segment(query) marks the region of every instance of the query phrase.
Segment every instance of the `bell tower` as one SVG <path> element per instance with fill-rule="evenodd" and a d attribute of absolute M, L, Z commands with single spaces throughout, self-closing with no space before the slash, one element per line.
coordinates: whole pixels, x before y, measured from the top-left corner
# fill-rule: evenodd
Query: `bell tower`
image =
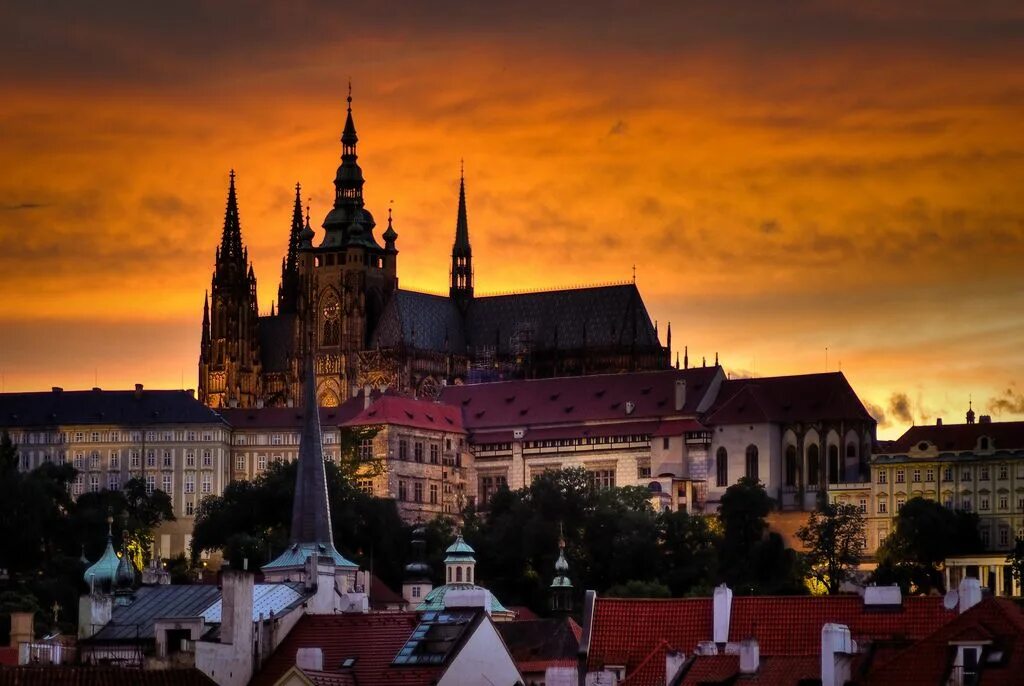
<path fill-rule="evenodd" d="M 452 251 L 450 275 L 450 297 L 455 300 L 460 310 L 464 312 L 473 298 L 474 286 L 474 278 L 472 262 L 472 250 L 470 246 L 466 203 L 464 165 L 460 172 L 460 183 L 459 200 L 455 238 Z"/>

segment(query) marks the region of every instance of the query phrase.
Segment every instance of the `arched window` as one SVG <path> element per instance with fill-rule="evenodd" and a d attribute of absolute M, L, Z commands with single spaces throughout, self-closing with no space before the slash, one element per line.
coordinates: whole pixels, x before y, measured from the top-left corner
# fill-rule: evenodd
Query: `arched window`
<path fill-rule="evenodd" d="M 466 581 L 470 583 L 473 583 L 473 571 L 471 567 L 467 567 L 466 574 Z"/>
<path fill-rule="evenodd" d="M 746 448 L 746 477 L 756 480 L 759 479 L 759 469 L 758 448 L 752 444 Z"/>
<path fill-rule="evenodd" d="M 838 446 L 833 444 L 829 446 L 828 450 L 829 462 L 828 466 L 829 474 L 828 473 L 829 483 L 835 484 L 840 482 L 841 469 Z"/>
<path fill-rule="evenodd" d="M 461 565 L 460 567 L 456 567 L 456 582 L 462 582 L 463 578 L 462 569 Z"/>
<path fill-rule="evenodd" d="M 807 449 L 807 470 L 808 474 L 807 483 L 811 486 L 820 486 L 820 472 L 821 470 L 819 449 L 818 445 L 812 443 Z"/>
<path fill-rule="evenodd" d="M 796 450 L 795 446 L 789 445 L 786 450 L 785 457 L 785 479 L 786 486 L 793 487 L 797 486 L 797 478 L 798 472 Z"/>
<path fill-rule="evenodd" d="M 448 583 L 452 583 L 452 576 L 453 576 L 451 567 L 450 566 L 447 570 L 447 579 Z"/>
<path fill-rule="evenodd" d="M 340 324 L 339 323 L 339 304 L 337 299 L 332 292 L 324 299 L 322 309 L 322 345 L 326 346 L 337 345 L 339 341 Z"/>
<path fill-rule="evenodd" d="M 726 487 L 728 482 L 728 456 L 726 448 L 719 447 L 716 454 L 716 487 Z"/>
<path fill-rule="evenodd" d="M 649 482 L 648 488 L 651 493 L 662 493 L 662 488 L 660 483 L 655 481 Z"/>

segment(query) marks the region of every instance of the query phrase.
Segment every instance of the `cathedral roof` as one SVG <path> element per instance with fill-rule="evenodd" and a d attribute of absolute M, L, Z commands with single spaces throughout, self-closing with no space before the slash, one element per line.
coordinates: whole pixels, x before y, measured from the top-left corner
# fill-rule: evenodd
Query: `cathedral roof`
<path fill-rule="evenodd" d="M 475 298 L 469 306 L 465 327 L 465 335 L 469 347 L 498 345 L 500 355 L 513 353 L 517 335 L 523 340 L 529 336 L 535 349 L 555 349 L 568 350 L 582 348 L 621 347 L 635 344 L 639 348 L 661 346 L 636 284 L 623 284 L 482 297 Z"/>
<path fill-rule="evenodd" d="M 399 289 L 395 291 L 385 307 L 371 342 L 374 347 L 395 347 L 403 344 L 420 349 L 444 352 L 446 336 L 448 340 L 448 351 L 458 354 L 465 351 L 465 343 L 462 318 L 453 300 L 444 296 Z"/>
<path fill-rule="evenodd" d="M 842 419 L 874 422 L 841 371 L 826 373 L 728 380 L 723 382 L 717 397 L 706 418 L 706 424 L 735 424 L 765 422 L 817 421 L 832 419 Z"/>

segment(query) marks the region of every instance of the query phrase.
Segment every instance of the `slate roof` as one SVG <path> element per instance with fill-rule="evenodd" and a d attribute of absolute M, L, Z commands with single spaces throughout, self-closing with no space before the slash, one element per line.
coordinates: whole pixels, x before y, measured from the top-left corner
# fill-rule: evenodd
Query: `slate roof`
<path fill-rule="evenodd" d="M 568 350 L 586 347 L 610 347 L 635 345 L 639 348 L 661 347 L 652 323 L 635 283 L 493 296 L 477 297 L 470 304 L 467 313 L 465 331 L 468 346 L 492 346 L 497 339 L 500 354 L 511 354 L 513 339 L 518 330 L 529 329 L 535 348 Z"/>
<path fill-rule="evenodd" d="M 1011 450 L 1024 448 L 1024 421 L 991 422 L 968 424 L 952 424 L 917 426 L 911 427 L 885 451 L 893 453 L 912 451 L 921 442 L 931 443 L 940 451 L 950 452 L 971 451 L 979 449 L 979 442 L 982 437 L 989 437 L 991 449 Z"/>
<path fill-rule="evenodd" d="M 44 427 L 72 424 L 148 425 L 165 423 L 186 424 L 222 424 L 222 418 L 184 390 L 144 390 L 140 392 L 100 390 L 9 393 L 0 394 L 0 427 Z"/>
<path fill-rule="evenodd" d="M 0 686 L 210 686 L 216 683 L 196 668 L 147 670 L 117 667 L 65 666 L 26 666 L 24 667 L 6 668 L 0 667 Z"/>
<path fill-rule="evenodd" d="M 293 352 L 296 314 L 285 313 L 272 316 L 260 316 L 258 320 L 258 338 L 263 372 L 280 372 L 289 371 L 291 354 Z"/>
<path fill-rule="evenodd" d="M 465 433 L 461 412 L 458 407 L 435 402 L 391 395 L 381 395 L 371 405 L 352 418 L 345 422 L 345 426 L 393 425 L 454 433 Z"/>
<path fill-rule="evenodd" d="M 952 664 L 953 651 L 949 642 L 959 640 L 968 641 L 972 637 L 992 641 L 991 647 L 984 652 L 979 663 L 980 675 L 975 686 L 1008 686 L 1020 684 L 1024 673 L 1024 614 L 1012 600 L 1005 598 L 987 598 L 915 644 L 896 654 L 882 664 L 877 661 L 864 677 L 853 679 L 858 686 L 873 686 L 887 684 L 900 684 L 904 686 L 939 686 L 946 683 Z M 991 661 L 987 658 L 995 651 L 1003 653 L 1000 660 Z"/>
<path fill-rule="evenodd" d="M 626 347 L 634 345 L 639 349 L 660 347 L 652 322 L 635 283 L 515 294 L 476 297 L 470 302 L 464 317 L 450 297 L 398 289 L 391 297 L 371 338 L 371 347 L 391 347 L 403 344 L 422 349 L 461 354 L 474 347 L 498 345 L 498 354 L 509 355 L 519 340 L 531 339 L 534 350 Z"/>
<path fill-rule="evenodd" d="M 304 422 L 304 407 L 265 407 L 263 408 L 221 408 L 217 411 L 230 426 L 237 429 L 300 429 Z M 340 426 L 363 411 L 363 398 L 361 390 L 358 396 L 350 399 L 336 407 L 319 407 L 321 426 Z"/>
<path fill-rule="evenodd" d="M 126 606 L 115 605 L 110 622 L 92 637 L 83 642 L 116 642 L 154 639 L 154 621 L 160 618 L 183 617 L 196 617 L 220 599 L 220 589 L 211 585 L 158 585 L 140 587 L 135 593 L 133 602 Z"/>
<path fill-rule="evenodd" d="M 522 673 L 543 671 L 549 666 L 575 666 L 577 659 L 581 630 L 578 624 L 572 619 L 549 618 L 509 622 L 501 622 L 495 624 L 514 660 Z"/>
<path fill-rule="evenodd" d="M 420 623 L 418 612 L 388 612 L 384 613 L 326 615 L 305 615 L 300 619 L 252 680 L 252 686 L 271 686 L 294 665 L 298 648 L 320 648 L 323 652 L 324 672 L 343 672 L 351 674 L 360 686 L 400 686 L 428 684 L 437 679 L 443 671 L 444 665 L 422 666 L 393 666 L 392 661 Z M 349 670 L 341 669 L 342 662 L 348 658 L 356 658 Z"/>
<path fill-rule="evenodd" d="M 733 597 L 728 640 L 736 642 L 752 637 L 758 639 L 761 656 L 810 656 L 820 654 L 820 631 L 825 623 L 831 622 L 848 625 L 855 641 L 889 639 L 918 640 L 958 616 L 956 610 L 945 610 L 942 597 L 907 597 L 899 609 L 865 606 L 860 596 L 790 597 Z M 655 599 L 595 598 L 587 670 L 597 670 L 606 665 L 624 665 L 633 685 L 660 684 L 664 679 L 664 654 L 668 647 L 689 654 L 693 653 L 699 642 L 712 640 L 713 618 L 712 598 Z"/>
<path fill-rule="evenodd" d="M 450 297 L 399 289 L 394 292 L 386 305 L 371 340 L 371 347 L 394 347 L 405 344 L 420 349 L 444 352 L 446 335 L 448 339 L 447 350 L 453 353 L 464 353 L 466 348 L 462 315 Z"/>
<path fill-rule="evenodd" d="M 252 620 L 257 621 L 260 617 L 267 618 L 272 611 L 275 616 L 294 607 L 306 598 L 306 593 L 301 583 L 277 583 L 275 584 L 255 584 L 253 591 L 253 605 Z M 216 601 L 201 613 L 205 621 L 212 624 L 221 622 L 222 598 L 218 597 Z"/>
<path fill-rule="evenodd" d="M 841 371 L 827 373 L 726 380 L 722 385 L 714 404 L 705 418 L 707 424 L 736 424 L 766 422 L 787 422 L 837 420 L 875 421 L 867 411 Z"/>
<path fill-rule="evenodd" d="M 454 385 L 443 387 L 439 398 L 442 402 L 461 407 L 464 425 L 471 432 L 502 428 L 568 424 L 578 425 L 582 422 L 635 422 L 696 414 L 698 407 L 718 376 L 724 374 L 719 366 L 684 370 L 673 369 L 656 371 L 500 382 L 484 384 Z M 687 381 L 686 401 L 681 412 L 674 410 L 675 383 L 679 378 Z M 627 401 L 634 404 L 633 411 L 627 415 Z"/>
<path fill-rule="evenodd" d="M 304 543 L 290 543 L 282 553 L 272 560 L 261 567 L 262 570 L 272 570 L 282 568 L 302 568 L 308 558 L 315 553 L 321 557 L 330 557 L 335 565 L 340 567 L 357 568 L 358 566 L 341 555 L 332 543 L 302 542 Z"/>

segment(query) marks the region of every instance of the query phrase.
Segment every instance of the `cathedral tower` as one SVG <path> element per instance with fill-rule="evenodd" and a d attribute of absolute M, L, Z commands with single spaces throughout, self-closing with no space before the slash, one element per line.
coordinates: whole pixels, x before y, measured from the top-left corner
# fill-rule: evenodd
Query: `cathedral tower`
<path fill-rule="evenodd" d="M 474 287 L 473 283 L 474 277 L 472 263 L 472 252 L 469 237 L 465 190 L 464 169 L 460 175 L 460 190 L 455 239 L 452 250 L 450 276 L 450 297 L 455 300 L 460 310 L 464 312 L 473 298 Z"/>
<path fill-rule="evenodd" d="M 255 275 L 242 240 L 235 184 L 235 174 L 232 169 L 221 242 L 215 253 L 215 264 L 209 303 L 204 302 L 204 317 L 199 368 L 199 400 L 212 407 L 240 406 L 253 407 L 261 396 L 261 366 L 258 338 L 258 310 Z"/>
<path fill-rule="evenodd" d="M 319 245 L 313 248 L 313 258 L 307 275 L 313 287 L 312 305 L 315 330 L 315 372 L 318 402 L 323 406 L 338 405 L 350 396 L 357 387 L 358 352 L 368 349 L 370 337 L 389 298 L 397 286 L 396 242 L 397 234 L 391 226 L 384 236 L 386 247 L 382 248 L 374 237 L 375 220 L 365 207 L 363 195 L 364 177 L 358 162 L 357 146 L 358 138 L 354 123 L 350 87 L 345 125 L 341 139 L 342 155 L 334 182 L 335 190 L 334 204 L 322 224 L 325 233 Z"/>
<path fill-rule="evenodd" d="M 304 227 L 300 184 L 296 183 L 296 192 L 288 244 L 287 254 L 282 261 L 282 274 L 278 293 L 277 314 L 292 314 L 297 312 L 297 305 L 299 293 L 299 237 Z"/>

